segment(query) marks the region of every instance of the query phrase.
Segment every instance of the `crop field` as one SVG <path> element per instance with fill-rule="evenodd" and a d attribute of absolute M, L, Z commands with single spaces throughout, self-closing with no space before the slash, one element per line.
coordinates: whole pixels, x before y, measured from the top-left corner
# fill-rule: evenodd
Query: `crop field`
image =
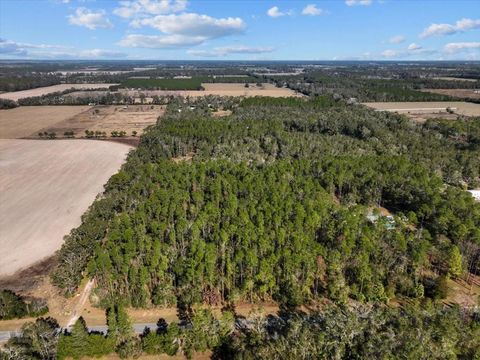
<path fill-rule="evenodd" d="M 111 86 L 117 84 L 110 84 L 100 83 L 98 84 L 62 84 L 32 89 L 20 91 L 12 92 L 8 92 L 0 94 L 0 98 L 16 101 L 23 98 L 40 96 L 48 94 L 57 92 L 61 92 L 72 88 L 81 90 L 82 89 L 107 89 Z"/>
<path fill-rule="evenodd" d="M 138 135 L 142 134 L 143 130 L 148 126 L 156 123 L 158 117 L 162 115 L 165 107 L 157 105 L 140 105 L 118 106 L 108 105 L 104 106 L 100 105 L 99 106 L 91 107 L 86 111 L 79 113 L 72 117 L 65 120 L 41 129 L 42 132 L 54 132 L 60 135 L 67 131 L 73 131 L 76 137 L 81 137 L 85 135 L 85 130 L 98 131 L 106 132 L 108 137 L 112 131 L 125 131 L 129 137 L 132 133 L 132 131 L 136 131 Z M 32 136 L 37 137 L 36 133 Z"/>
<path fill-rule="evenodd" d="M 435 77 L 433 78 L 439 80 L 456 81 L 462 81 L 475 82 L 480 80 L 478 79 L 469 78 L 451 77 Z"/>
<path fill-rule="evenodd" d="M 424 121 L 429 118 L 441 117 L 446 118 L 455 118 L 459 115 L 468 116 L 480 116 L 480 104 L 473 104 L 475 103 L 448 101 L 450 102 L 376 102 L 362 103 L 365 105 L 376 110 L 394 112 L 406 114 L 413 119 L 420 122 Z M 448 107 L 452 113 L 447 112 Z"/>
<path fill-rule="evenodd" d="M 85 106 L 30 106 L 28 107 L 19 107 L 12 109 L 4 110 L 0 110 L 0 139 L 29 137 L 37 134 L 41 129 L 52 126 L 55 124 L 70 118 L 85 111 L 91 107 Z"/>
<path fill-rule="evenodd" d="M 155 90 L 145 90 L 141 91 L 137 90 L 130 90 L 120 89 L 119 92 L 139 99 L 141 94 L 145 95 L 145 101 L 148 103 L 154 95 L 163 96 L 172 95 L 170 96 L 198 97 L 211 95 L 218 96 L 231 96 L 235 97 L 239 96 L 246 97 L 258 96 L 281 97 L 302 97 L 303 95 L 287 88 L 279 88 L 271 84 L 267 83 L 257 86 L 256 84 L 250 83 L 248 88 L 242 83 L 202 83 L 202 87 L 206 90 L 187 90 L 183 91 Z M 87 92 L 79 91 L 68 94 L 69 96 L 76 97 L 81 97 L 89 95 L 94 96 L 104 96 L 108 92 L 104 91 Z"/>
<path fill-rule="evenodd" d="M 38 132 L 56 133 L 57 137 L 61 137 L 66 131 L 73 131 L 76 137 L 83 137 L 85 130 L 99 131 L 106 132 L 109 137 L 112 131 L 125 131 L 130 136 L 134 130 L 139 136 L 147 126 L 154 124 L 164 111 L 164 107 L 149 105 L 132 105 L 129 106 L 29 106 L 0 111 L 0 138 L 38 138 Z"/>
<path fill-rule="evenodd" d="M 462 98 L 479 99 L 480 99 L 480 90 L 470 89 L 426 89 L 422 90 L 422 91 L 444 95 L 445 95 Z"/>
<path fill-rule="evenodd" d="M 53 254 L 63 244 L 63 238 L 73 228 L 80 224 L 80 218 L 103 188 L 109 177 L 117 171 L 131 148 L 126 145 L 112 142 L 81 140 L 70 141 L 66 140 L 50 141 L 2 139 L 0 143 L 0 189 L 2 196 L 0 203 L 0 245 L 2 249 L 2 259 L 0 263 L 0 277 L 12 274 L 19 270 L 32 265 Z"/>
<path fill-rule="evenodd" d="M 288 88 L 279 88 L 272 84 L 266 83 L 259 86 L 255 84 L 249 84 L 249 87 L 245 87 L 244 84 L 238 83 L 205 83 L 201 85 L 205 88 L 203 95 L 197 94 L 188 94 L 191 96 L 215 95 L 222 96 L 243 96 L 247 97 L 258 96 L 281 97 L 287 97 L 304 96 Z"/>

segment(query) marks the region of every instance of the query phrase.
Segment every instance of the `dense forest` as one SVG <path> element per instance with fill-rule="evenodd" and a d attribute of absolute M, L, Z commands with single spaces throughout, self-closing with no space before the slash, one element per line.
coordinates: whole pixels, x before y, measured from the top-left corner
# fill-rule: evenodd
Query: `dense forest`
<path fill-rule="evenodd" d="M 465 118 L 454 121 L 432 119 L 420 125 L 399 114 L 377 112 L 330 95 L 308 98 L 162 98 L 168 105 L 165 115 L 144 133 L 122 169 L 108 181 L 104 192 L 83 216 L 81 225 L 70 233 L 58 255 L 58 264 L 50 278 L 68 296 L 73 295 L 84 277 L 96 278 L 95 305 L 106 310 L 107 333 L 90 332 L 81 317 L 69 331 L 62 330 L 54 318 L 41 318 L 27 325 L 0 350 L 0 359 L 61 359 L 102 356 L 115 352 L 123 358 L 162 354 L 191 356 L 197 352 L 210 351 L 213 359 L 363 359 L 367 358 L 474 359 L 480 356 L 480 316 L 475 308 L 446 307 L 441 301 L 449 297 L 451 280 L 480 272 L 480 206 L 466 190 L 480 186 L 480 118 Z M 124 307 L 149 308 L 159 306 L 177 306 L 180 322 L 168 324 L 160 318 L 156 330 L 145 330 L 140 336 L 135 333 Z M 245 318 L 234 314 L 238 302 L 259 303 L 265 301 L 279 303 L 281 310 L 277 315 L 262 316 L 254 313 Z M 1 299 L 9 317 L 26 316 L 28 301 L 8 291 Z M 231 110 L 231 114 L 221 117 L 214 116 L 217 109 Z M 213 313 L 205 304 L 222 308 L 221 313 Z"/>
<path fill-rule="evenodd" d="M 461 100 L 478 102 L 473 98 L 464 99 L 423 91 L 427 89 L 476 89 L 480 87 L 480 80 L 472 81 L 452 80 L 440 77 L 425 77 L 425 73 L 416 74 L 414 69 L 410 69 L 400 72 L 388 67 L 384 69 L 372 68 L 353 70 L 349 68 L 343 69 L 337 68 L 326 70 L 309 70 L 302 74 L 291 76 L 265 76 L 264 80 L 273 81 L 279 86 L 286 86 L 307 95 L 332 95 L 346 99 L 354 98 L 361 102 L 376 101 L 438 101 Z"/>
<path fill-rule="evenodd" d="M 395 298 L 441 298 L 444 278 L 461 276 L 465 272 L 478 273 L 480 248 L 480 205 L 462 188 L 479 184 L 480 159 L 475 128 L 466 124 L 477 120 L 463 120 L 467 134 L 461 142 L 430 122 L 424 125 L 413 124 L 400 115 L 375 112 L 359 106 L 350 106 L 326 96 L 311 100 L 254 98 L 244 100 L 235 107 L 232 116 L 220 118 L 210 117 L 208 106 L 198 106 L 193 110 L 181 100 L 169 104 L 165 117 L 142 137 L 140 145 L 120 172 L 109 180 L 104 197 L 96 202 L 85 216 L 82 225 L 70 234 L 59 254 L 59 266 L 53 275 L 54 282 L 69 294 L 73 293 L 85 273 L 97 279 L 96 293 L 105 308 L 121 297 L 130 306 L 175 305 L 188 307 L 198 303 L 221 304 L 239 301 L 274 300 L 286 306 L 305 304 L 325 297 L 337 303 L 346 303 L 350 298 L 362 302 L 386 302 Z M 384 216 L 371 217 L 381 205 L 394 214 L 394 227 Z"/>

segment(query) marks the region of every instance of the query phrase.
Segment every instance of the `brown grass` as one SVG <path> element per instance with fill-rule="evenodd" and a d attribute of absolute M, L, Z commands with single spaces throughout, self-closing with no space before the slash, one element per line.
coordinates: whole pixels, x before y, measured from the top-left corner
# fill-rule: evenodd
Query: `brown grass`
<path fill-rule="evenodd" d="M 424 89 L 420 91 L 426 92 L 433 93 L 450 96 L 463 98 L 480 99 L 480 90 L 468 89 Z M 474 92 L 477 91 L 479 92 Z"/>
<path fill-rule="evenodd" d="M 55 132 L 58 137 L 63 137 L 64 132 L 73 131 L 76 137 L 85 137 L 85 130 L 106 132 L 108 137 L 112 131 L 126 131 L 128 136 L 132 136 L 132 131 L 136 131 L 138 136 L 142 134 L 144 129 L 148 126 L 156 123 L 157 119 L 165 112 L 165 106 L 151 105 L 107 106 L 39 106 L 19 107 L 7 110 L 0 110 L 0 138 L 39 138 L 38 132 Z"/>
<path fill-rule="evenodd" d="M 62 84 L 32 89 L 20 91 L 12 92 L 8 92 L 0 94 L 0 98 L 16 101 L 23 98 L 39 96 L 45 95 L 51 93 L 57 92 L 61 92 L 65 90 L 73 88 L 78 89 L 99 89 L 103 88 L 107 89 L 111 86 L 117 84 L 105 84 Z"/>
<path fill-rule="evenodd" d="M 416 121 L 421 122 L 425 121 L 426 119 L 438 117 L 456 119 L 458 115 L 463 116 L 480 116 L 480 104 L 469 103 L 467 102 L 446 101 L 444 102 L 376 102 L 362 103 L 365 105 L 376 110 L 394 112 L 402 114 L 405 114 Z M 447 108 L 450 108 L 453 112 L 453 114 L 447 113 Z"/>
<path fill-rule="evenodd" d="M 138 103 L 140 100 L 140 94 L 146 95 L 145 102 L 147 103 L 151 101 L 153 96 L 169 96 L 198 97 L 210 95 L 221 96 L 231 96 L 235 97 L 242 96 L 246 97 L 257 96 L 284 97 L 302 97 L 303 95 L 287 88 L 278 88 L 272 84 L 266 83 L 256 87 L 256 84 L 251 84 L 246 89 L 243 83 L 205 83 L 201 85 L 206 89 L 204 90 L 174 91 L 164 90 L 145 90 L 141 91 L 135 90 L 118 90 L 123 94 L 135 97 Z M 87 92 L 80 91 L 71 93 L 68 95 L 75 97 L 81 97 L 87 95 L 98 96 L 105 95 L 106 91 Z"/>
<path fill-rule="evenodd" d="M 450 77 L 435 77 L 433 78 L 438 80 L 455 81 L 464 81 L 471 82 L 480 81 L 477 79 L 468 78 Z"/>
<path fill-rule="evenodd" d="M 54 132 L 61 136 L 67 131 L 74 131 L 76 137 L 81 137 L 85 136 L 84 130 L 100 131 L 105 132 L 110 136 L 111 131 L 126 131 L 128 136 L 132 136 L 132 131 L 137 131 L 137 136 L 141 135 L 147 126 L 155 124 L 157 120 L 165 111 L 165 107 L 157 105 L 131 105 L 127 106 L 99 105 L 100 106 L 91 107 L 87 110 L 61 122 L 42 128 L 41 131 Z M 32 133 L 31 137 L 38 137 L 36 133 Z"/>
<path fill-rule="evenodd" d="M 12 109 L 4 110 L 0 110 L 0 138 L 18 138 L 30 136 L 37 133 L 42 129 L 52 126 L 57 123 L 70 118 L 90 108 L 87 106 L 30 106 L 28 107 L 19 107 Z"/>
<path fill-rule="evenodd" d="M 80 218 L 103 188 L 109 177 L 118 170 L 130 148 L 123 144 L 102 141 L 72 140 L 43 141 L 37 140 L 0 140 L 0 186 L 2 197 L 0 204 L 0 246 L 2 253 L 0 264 L 0 277 L 10 275 L 52 255 L 62 244 L 64 236 L 74 227 L 80 225 Z"/>

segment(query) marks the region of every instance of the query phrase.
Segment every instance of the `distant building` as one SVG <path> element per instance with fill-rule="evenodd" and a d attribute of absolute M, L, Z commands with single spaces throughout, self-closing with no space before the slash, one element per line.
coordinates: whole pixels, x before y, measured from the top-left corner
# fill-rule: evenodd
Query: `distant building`
<path fill-rule="evenodd" d="M 476 201 L 480 201 L 480 190 L 467 190 L 469 191 Z"/>
<path fill-rule="evenodd" d="M 370 214 L 367 215 L 367 218 L 370 222 L 375 224 L 380 219 L 385 219 L 385 223 L 384 225 L 386 229 L 390 230 L 394 229 L 396 224 L 393 216 L 389 215 L 383 216 L 385 215 L 378 215 L 370 213 Z"/>

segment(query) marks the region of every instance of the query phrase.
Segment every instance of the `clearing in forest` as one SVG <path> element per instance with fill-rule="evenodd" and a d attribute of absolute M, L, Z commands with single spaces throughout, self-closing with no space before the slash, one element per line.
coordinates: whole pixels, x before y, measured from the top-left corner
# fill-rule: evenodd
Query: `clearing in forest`
<path fill-rule="evenodd" d="M 480 116 L 480 104 L 457 101 L 444 101 L 440 102 L 368 102 L 362 104 L 379 111 L 383 111 L 394 112 L 407 115 L 415 121 L 422 122 L 426 120 L 426 119 L 439 117 L 456 119 L 458 115 L 469 116 Z"/>
<path fill-rule="evenodd" d="M 158 118 L 165 112 L 165 106 L 155 105 L 128 105 L 123 106 L 115 105 L 98 105 L 76 115 L 61 122 L 46 127 L 40 130 L 45 132 L 55 132 L 57 136 L 61 136 L 67 131 L 73 131 L 76 137 L 85 137 L 85 130 L 105 132 L 109 138 L 112 131 L 125 131 L 127 136 L 131 136 L 133 131 L 136 131 L 136 136 L 140 136 L 145 128 L 156 123 Z M 38 137 L 35 132 L 32 137 Z"/>
<path fill-rule="evenodd" d="M 454 97 L 461 98 L 480 99 L 480 90 L 476 89 L 423 89 L 421 91 L 443 95 L 446 95 Z"/>
<path fill-rule="evenodd" d="M 159 116 L 163 115 L 165 107 L 157 105 L 132 105 L 126 106 L 100 105 L 95 107 L 89 106 L 24 106 L 6 110 L 0 110 L 0 139 L 27 138 L 38 138 L 40 132 L 55 133 L 57 138 L 63 137 L 65 132 L 73 131 L 75 137 L 85 137 L 85 130 L 105 132 L 109 138 L 112 131 L 125 131 L 127 136 L 131 136 L 134 130 L 137 136 L 141 135 L 146 127 L 156 123 Z"/>

